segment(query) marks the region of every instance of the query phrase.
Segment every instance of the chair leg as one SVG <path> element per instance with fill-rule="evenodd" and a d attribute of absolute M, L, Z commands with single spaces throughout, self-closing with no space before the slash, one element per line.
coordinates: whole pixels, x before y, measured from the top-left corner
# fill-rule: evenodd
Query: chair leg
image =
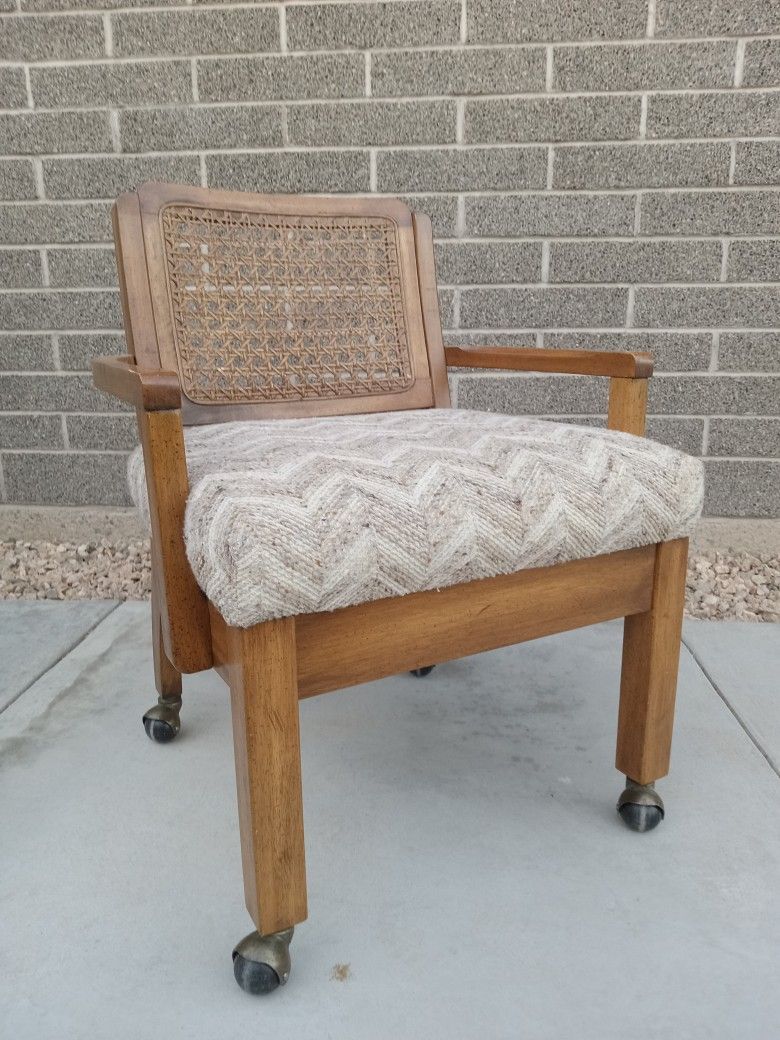
<path fill-rule="evenodd" d="M 668 773 L 670 755 L 684 604 L 688 539 L 678 539 L 657 545 L 651 605 L 649 611 L 625 618 L 616 763 L 617 768 L 626 775 L 627 783 L 617 807 L 625 822 L 634 830 L 649 830 L 658 824 L 664 815 L 663 803 L 653 788 L 654 782 Z"/>
<path fill-rule="evenodd" d="M 248 629 L 228 629 L 228 674 L 230 683 L 241 842 L 246 905 L 258 929 L 240 943 L 233 953 L 235 978 L 247 992 L 264 993 L 287 981 L 290 965 L 288 948 L 294 925 L 307 917 L 295 632 L 294 618 L 268 621 Z"/>
<path fill-rule="evenodd" d="M 158 593 L 153 584 L 152 599 L 152 638 L 155 682 L 158 694 L 158 703 L 143 715 L 144 728 L 151 739 L 158 743 L 167 743 L 174 739 L 180 730 L 180 717 L 182 685 L 181 674 L 168 659 L 164 648 L 162 628 L 162 617 Z"/>

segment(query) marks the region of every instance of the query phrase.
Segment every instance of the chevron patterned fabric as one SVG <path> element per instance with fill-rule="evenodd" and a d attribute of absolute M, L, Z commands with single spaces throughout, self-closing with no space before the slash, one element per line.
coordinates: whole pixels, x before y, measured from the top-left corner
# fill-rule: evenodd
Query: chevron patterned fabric
<path fill-rule="evenodd" d="M 191 486 L 185 524 L 186 549 L 196 580 L 229 623 L 243 628 L 271 618 L 322 611 L 649 544 L 690 534 L 702 510 L 703 468 L 700 462 L 668 447 L 627 434 L 527 418 L 452 409 L 427 409 L 345 417 L 239 422 L 188 428 L 185 435 Z M 130 457 L 129 482 L 134 501 L 149 519 L 141 449 Z"/>

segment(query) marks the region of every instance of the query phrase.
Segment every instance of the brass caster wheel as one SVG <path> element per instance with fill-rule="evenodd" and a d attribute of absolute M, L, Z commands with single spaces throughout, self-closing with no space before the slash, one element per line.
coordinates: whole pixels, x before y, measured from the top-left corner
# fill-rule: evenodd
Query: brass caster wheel
<path fill-rule="evenodd" d="M 291 968 L 289 945 L 295 930 L 291 927 L 282 931 L 262 936 L 256 931 L 249 934 L 237 945 L 232 954 L 234 975 L 239 986 L 246 992 L 253 995 L 268 994 L 288 981 Z"/>
<path fill-rule="evenodd" d="M 435 665 L 431 665 L 411 670 L 410 674 L 418 678 L 426 677 L 428 675 L 434 670 Z"/>
<path fill-rule="evenodd" d="M 654 829 L 664 817 L 664 806 L 662 800 L 655 790 L 653 783 L 642 785 L 627 777 L 625 789 L 621 794 L 617 804 L 617 810 L 628 827 L 636 832 L 644 832 Z"/>
<path fill-rule="evenodd" d="M 172 741 L 180 731 L 180 711 L 182 702 L 180 698 L 176 699 L 166 699 L 160 698 L 157 704 L 146 712 L 143 717 L 143 724 L 148 737 L 157 743 L 165 744 Z"/>

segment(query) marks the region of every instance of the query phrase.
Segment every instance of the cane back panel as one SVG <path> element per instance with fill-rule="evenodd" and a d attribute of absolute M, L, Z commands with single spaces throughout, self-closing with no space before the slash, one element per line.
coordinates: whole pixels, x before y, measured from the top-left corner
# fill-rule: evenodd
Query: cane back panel
<path fill-rule="evenodd" d="M 433 403 L 422 319 L 411 216 L 407 208 L 394 200 L 286 197 L 214 192 L 168 185 L 146 185 L 138 193 L 159 363 L 177 369 L 183 393 L 185 421 L 198 423 L 274 414 L 303 415 L 428 406 Z"/>

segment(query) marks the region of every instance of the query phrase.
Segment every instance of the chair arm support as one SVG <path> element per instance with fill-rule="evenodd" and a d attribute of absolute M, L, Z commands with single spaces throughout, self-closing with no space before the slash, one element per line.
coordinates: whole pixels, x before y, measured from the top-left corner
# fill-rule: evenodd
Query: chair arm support
<path fill-rule="evenodd" d="M 446 366 L 516 371 L 605 376 L 610 377 L 608 415 L 608 428 L 641 436 L 645 435 L 648 378 L 653 374 L 652 356 L 647 353 L 542 349 L 525 349 L 506 347 L 471 348 L 445 347 Z"/>
<path fill-rule="evenodd" d="M 178 410 L 181 406 L 181 393 L 178 375 L 174 372 L 161 370 L 151 371 L 140 371 L 130 356 L 95 358 L 92 363 L 93 381 L 96 387 L 144 411 L 150 412 L 155 411 Z"/>
<path fill-rule="evenodd" d="M 92 365 L 94 385 L 135 407 L 144 461 L 152 537 L 153 577 L 163 619 L 163 638 L 166 654 L 178 671 L 189 673 L 211 668 L 211 643 L 207 601 L 198 586 L 187 561 L 183 530 L 189 486 L 181 413 L 181 391 L 177 373 L 162 370 L 140 371 L 130 356 L 97 358 Z"/>
<path fill-rule="evenodd" d="M 653 367 L 651 355 L 643 352 L 626 352 L 500 347 L 474 348 L 444 347 L 447 367 L 467 367 L 519 371 L 590 375 L 635 379 L 647 379 L 652 375 Z"/>

